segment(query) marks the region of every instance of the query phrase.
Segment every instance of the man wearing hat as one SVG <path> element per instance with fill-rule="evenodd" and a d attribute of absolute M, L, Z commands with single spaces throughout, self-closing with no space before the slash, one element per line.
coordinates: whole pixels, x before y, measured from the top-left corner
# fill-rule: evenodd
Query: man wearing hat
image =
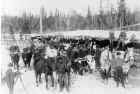
<path fill-rule="evenodd" d="M 9 94 L 14 94 L 14 86 L 16 82 L 19 77 L 20 74 L 22 74 L 18 71 L 14 72 L 12 63 L 9 63 L 8 65 L 8 69 L 7 69 L 5 77 L 1 80 L 4 82 L 6 82 L 7 86 L 9 90 Z"/>

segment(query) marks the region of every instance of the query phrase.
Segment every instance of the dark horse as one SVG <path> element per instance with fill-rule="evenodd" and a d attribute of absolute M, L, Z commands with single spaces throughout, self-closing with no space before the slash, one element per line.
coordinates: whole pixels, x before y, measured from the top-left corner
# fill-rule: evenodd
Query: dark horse
<path fill-rule="evenodd" d="M 58 75 L 58 82 L 60 89 L 61 92 L 66 86 L 66 90 L 69 91 L 70 85 L 70 73 L 71 63 L 67 56 L 59 56 L 55 59 L 57 60 L 56 66 L 56 70 Z"/>
<path fill-rule="evenodd" d="M 44 67 L 46 60 L 44 59 L 43 52 L 44 49 L 35 49 L 33 53 L 34 63 L 33 65 L 34 67 L 36 79 L 36 83 L 38 87 L 38 83 L 41 82 L 41 74 L 44 73 L 45 65 Z"/>
<path fill-rule="evenodd" d="M 123 68 L 120 66 L 116 67 L 114 70 L 116 71 L 113 72 L 114 76 L 113 77 L 116 83 L 116 84 L 118 88 L 119 84 L 122 84 L 123 87 L 125 87 L 125 74 L 123 72 Z"/>
<path fill-rule="evenodd" d="M 45 64 L 44 62 L 45 66 L 44 64 L 44 70 L 46 83 L 46 87 L 48 90 L 48 78 L 50 75 L 51 79 L 51 84 L 53 88 L 55 86 L 54 79 L 54 73 L 56 73 L 56 65 L 55 61 L 56 63 L 55 57 L 47 57 L 49 58 L 45 59 Z"/>
<path fill-rule="evenodd" d="M 47 58 L 43 58 L 45 57 L 44 51 L 45 52 L 44 50 L 46 49 L 36 49 L 34 52 L 33 56 L 34 58 L 34 67 L 36 79 L 36 83 L 38 87 L 38 83 L 41 82 L 41 74 L 44 73 L 45 74 L 46 86 L 47 90 L 48 88 L 48 77 L 50 76 L 51 77 L 52 87 L 54 87 L 54 81 L 53 72 L 54 72 L 56 68 L 54 67 L 56 66 L 55 63 L 55 58 L 53 57 L 54 58 L 50 58 L 50 57 L 46 59 Z"/>
<path fill-rule="evenodd" d="M 20 54 L 19 53 L 20 51 L 18 46 L 11 46 L 9 50 L 10 50 L 10 55 L 12 62 L 12 64 L 15 66 L 13 67 L 18 69 L 17 70 L 19 69 L 19 65 L 18 62 L 19 64 Z"/>
<path fill-rule="evenodd" d="M 33 52 L 32 51 L 31 47 L 25 47 L 27 48 L 23 48 L 23 52 L 22 55 L 23 61 L 25 65 L 26 68 L 29 68 L 30 66 L 30 64 Z"/>

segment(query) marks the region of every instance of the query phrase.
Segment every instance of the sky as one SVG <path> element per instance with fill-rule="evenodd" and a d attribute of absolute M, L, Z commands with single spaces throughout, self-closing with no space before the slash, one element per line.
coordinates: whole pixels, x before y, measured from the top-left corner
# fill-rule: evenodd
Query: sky
<path fill-rule="evenodd" d="M 4 15 L 12 15 L 17 16 L 22 15 L 23 12 L 31 13 L 37 15 L 40 13 L 40 7 L 43 6 L 44 6 L 45 9 L 49 14 L 51 10 L 52 11 L 54 12 L 56 9 L 56 8 L 61 11 L 66 13 L 66 14 L 73 10 L 76 10 L 77 12 L 78 13 L 83 14 L 83 15 L 87 13 L 87 9 L 89 5 L 90 7 L 92 12 L 94 13 L 98 13 L 100 5 L 100 0 L 2 0 L 1 7 L 1 14 Z M 126 0 L 126 4 L 128 8 L 132 11 L 136 9 L 139 9 L 140 11 L 140 0 Z M 117 6 L 117 4 L 118 0 L 102 0 L 102 6 L 104 10 L 110 9 L 109 8 L 111 5 L 116 8 Z"/>

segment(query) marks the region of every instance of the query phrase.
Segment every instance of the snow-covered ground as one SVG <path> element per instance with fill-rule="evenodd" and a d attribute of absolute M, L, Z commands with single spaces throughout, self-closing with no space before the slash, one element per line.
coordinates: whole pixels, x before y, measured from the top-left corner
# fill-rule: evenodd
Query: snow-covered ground
<path fill-rule="evenodd" d="M 71 88 L 69 94 L 140 94 L 139 89 L 140 91 L 140 74 L 138 74 L 136 70 L 132 75 L 130 75 L 129 79 L 129 83 L 126 88 L 121 87 L 117 87 L 112 79 L 109 80 L 108 84 L 104 84 L 100 78 L 100 76 L 97 72 L 92 74 L 86 74 L 83 76 L 78 76 L 72 75 L 72 83 Z M 46 90 L 45 85 L 45 80 L 43 80 L 42 84 L 39 85 L 39 87 L 36 87 L 35 80 L 34 72 L 32 71 L 28 71 L 26 72 L 23 70 L 22 69 L 23 75 L 22 74 L 23 84 L 19 79 L 17 82 L 15 86 L 15 90 L 14 94 L 67 94 L 69 93 L 64 90 L 63 92 L 58 92 L 58 89 L 54 89 Z M 1 53 L 2 57 L 1 62 L 1 67 L 3 73 L 5 69 L 6 71 L 7 64 L 8 64 L 10 60 L 9 53 L 6 48 L 2 46 L 1 49 Z M 5 85 L 1 84 L 0 93 L 3 94 L 8 94 L 8 88 L 6 87 L 6 83 Z"/>
<path fill-rule="evenodd" d="M 123 87 L 116 87 L 116 86 L 113 80 L 110 79 L 108 83 L 109 84 L 104 84 L 100 78 L 98 74 L 94 73 L 95 74 L 90 74 L 89 76 L 89 74 L 82 76 L 78 76 L 75 78 L 72 79 L 75 81 L 72 81 L 73 83 L 71 87 L 71 90 L 70 90 L 69 94 L 134 94 L 139 94 L 140 86 L 138 87 L 133 87 L 131 84 L 126 86 L 128 87 L 124 89 Z M 27 72 L 22 75 L 23 83 L 23 84 L 19 79 L 15 86 L 15 93 L 13 94 L 68 94 L 65 90 L 63 92 L 59 92 L 58 89 L 53 89 L 51 88 L 50 90 L 46 90 L 45 86 L 45 82 L 43 79 L 42 85 L 41 83 L 39 87 L 36 87 L 35 82 L 34 73 L 33 71 L 29 71 Z M 1 89 L 3 93 L 4 94 L 8 94 L 8 90 L 6 86 L 7 85 L 3 85 L 2 84 Z M 24 83 L 24 87 L 23 85 Z"/>
<path fill-rule="evenodd" d="M 104 39 L 109 38 L 109 32 L 114 32 L 115 38 L 118 38 L 121 31 L 116 30 L 112 31 L 114 30 L 76 30 L 74 31 L 64 31 L 52 32 L 48 32 L 45 34 L 40 34 L 40 35 L 44 36 L 51 35 L 53 36 L 58 35 L 63 35 L 67 37 L 84 36 L 88 36 L 96 38 L 106 38 Z M 132 38 L 130 37 L 134 34 L 136 39 L 139 41 L 140 41 L 140 37 L 138 36 L 140 36 L 140 32 L 138 31 L 127 31 L 126 33 L 128 38 Z M 38 33 L 36 34 L 31 34 L 31 36 L 38 36 L 39 34 Z"/>

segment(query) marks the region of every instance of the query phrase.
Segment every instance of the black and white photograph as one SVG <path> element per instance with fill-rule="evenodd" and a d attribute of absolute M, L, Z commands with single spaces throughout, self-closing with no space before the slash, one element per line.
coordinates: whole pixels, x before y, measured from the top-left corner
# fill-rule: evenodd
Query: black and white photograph
<path fill-rule="evenodd" d="M 3 94 L 140 94 L 140 0 L 1 0 L 0 11 L 0 40 L 0 93 Z"/>

